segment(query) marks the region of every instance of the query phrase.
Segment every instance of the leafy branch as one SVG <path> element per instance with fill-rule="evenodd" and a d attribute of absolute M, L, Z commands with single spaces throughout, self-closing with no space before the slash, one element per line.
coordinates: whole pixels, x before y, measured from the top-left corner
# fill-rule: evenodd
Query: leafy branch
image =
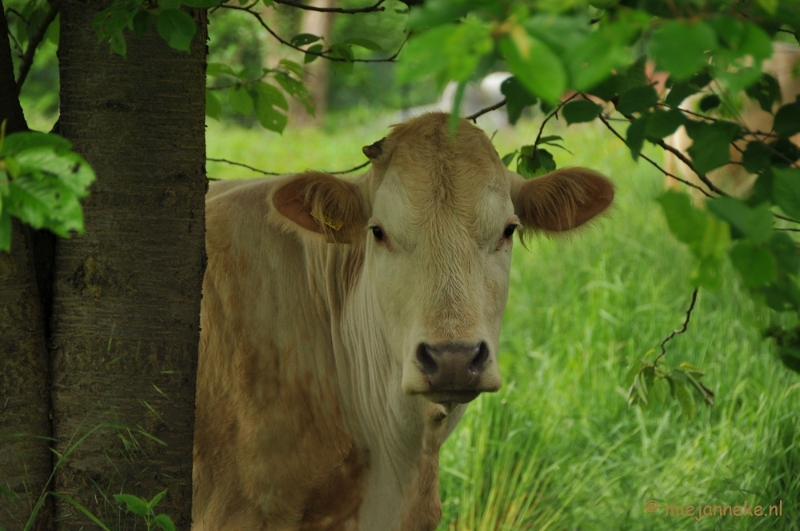
<path fill-rule="evenodd" d="M 222 4 L 221 8 L 244 12 L 249 14 L 254 17 L 263 28 L 274 38 L 283 45 L 295 50 L 311 56 L 321 57 L 331 61 L 338 62 L 353 63 L 357 62 L 368 63 L 395 62 L 403 48 L 408 38 L 408 34 L 395 53 L 388 57 L 377 59 L 365 59 L 350 57 L 344 57 L 337 55 L 333 48 L 326 50 L 318 51 L 310 49 L 308 50 L 302 48 L 285 39 L 275 32 L 263 19 L 261 14 L 246 6 L 236 6 L 228 4 Z"/>
<path fill-rule="evenodd" d="M 19 74 L 16 83 L 18 90 L 20 90 L 26 79 L 34 60 L 36 49 L 45 37 L 48 28 L 55 19 L 59 12 L 60 8 L 60 4 L 59 0 L 52 0 L 50 7 L 42 21 L 36 30 L 30 37 L 19 67 Z"/>
<path fill-rule="evenodd" d="M 215 158 L 207 157 L 207 161 L 223 163 L 246 168 L 253 171 L 269 176 L 276 176 L 290 174 L 294 172 L 282 172 L 284 173 L 271 172 L 254 167 L 243 163 L 222 158 Z M 367 162 L 345 170 L 337 171 L 329 171 L 326 173 L 335 174 L 347 174 L 358 170 L 364 168 L 370 164 L 368 160 Z"/>

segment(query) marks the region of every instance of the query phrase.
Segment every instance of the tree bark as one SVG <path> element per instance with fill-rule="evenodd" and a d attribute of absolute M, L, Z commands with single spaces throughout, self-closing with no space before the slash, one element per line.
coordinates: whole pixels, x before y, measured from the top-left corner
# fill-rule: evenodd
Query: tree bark
<path fill-rule="evenodd" d="M 198 28 L 189 54 L 172 50 L 152 28 L 139 39 L 126 31 L 127 59 L 111 54 L 107 43 L 98 43 L 90 24 L 103 5 L 75 0 L 62 4 L 60 47 L 61 102 L 60 131 L 95 169 L 98 178 L 84 204 L 86 235 L 58 242 L 56 251 L 52 325 L 54 353 L 52 379 L 54 430 L 57 452 L 66 452 L 78 438 L 102 422 L 114 423 L 125 428 L 104 428 L 85 439 L 56 472 L 56 491 L 80 502 L 97 517 L 119 529 L 132 529 L 137 518 L 120 507 L 111 495 L 122 492 L 149 498 L 168 488 L 168 493 L 155 512 L 166 512 L 180 529 L 191 528 L 193 422 L 201 288 L 205 264 L 204 233 L 205 152 L 204 125 L 206 34 L 205 11 L 193 11 Z M 56 500 L 56 515 L 61 529 L 80 529 L 88 520 L 62 499 Z"/>
<path fill-rule="evenodd" d="M 50 438 L 51 434 L 48 354 L 46 348 L 42 313 L 38 293 L 34 268 L 30 231 L 16 220 L 12 224 L 11 253 L 0 251 L 0 485 L 14 493 L 16 502 L 0 495 L 0 527 L 7 529 L 22 529 L 28 520 L 39 497 L 43 493 L 51 471 Z M 4 7 L 0 0 L 0 122 L 7 119 L 6 134 L 28 130 L 20 105 L 15 82 Z M 51 526 L 52 507 L 49 503 L 40 509 L 33 529 L 47 529 Z"/>

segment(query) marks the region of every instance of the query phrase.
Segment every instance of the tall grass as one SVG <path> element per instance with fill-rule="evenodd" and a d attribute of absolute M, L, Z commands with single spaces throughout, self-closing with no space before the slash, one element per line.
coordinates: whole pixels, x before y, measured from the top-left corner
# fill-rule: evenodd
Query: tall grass
<path fill-rule="evenodd" d="M 652 353 L 669 331 L 680 327 L 692 293 L 687 280 L 692 260 L 687 250 L 670 236 L 654 198 L 663 188 L 663 177 L 643 163 L 636 165 L 619 141 L 602 128 L 591 126 L 561 130 L 556 123 L 547 133 L 564 135 L 572 153 L 555 152 L 559 166 L 584 165 L 610 175 L 618 187 L 615 209 L 609 217 L 573 238 L 535 241 L 528 252 L 520 246 L 514 252 L 509 299 L 504 321 L 499 359 L 505 387 L 498 393 L 476 399 L 441 453 L 442 530 L 475 531 L 516 530 L 563 530 L 800 529 L 800 379 L 777 362 L 760 333 L 772 317 L 741 290 L 731 270 L 719 292 L 702 291 L 687 332 L 669 343 L 665 362 L 674 365 L 684 361 L 706 368 L 705 382 L 717 393 L 714 408 L 700 406 L 694 419 L 685 419 L 674 401 L 645 411 L 627 406 L 624 378 L 630 366 Z M 209 156 L 230 158 L 275 171 L 296 171 L 308 168 L 339 170 L 363 162 L 359 148 L 385 135 L 388 120 L 378 118 L 371 124 L 351 123 L 342 130 L 288 131 L 283 136 L 212 126 L 209 131 Z M 729 505 L 772 505 L 782 501 L 782 516 L 709 516 L 701 518 L 665 514 L 666 506 Z M 531 121 L 498 133 L 493 140 L 501 155 L 535 139 L 539 123 Z M 210 166 L 210 173 L 230 177 L 249 173 L 221 166 Z M 660 509 L 648 514 L 645 502 L 657 501 Z"/>

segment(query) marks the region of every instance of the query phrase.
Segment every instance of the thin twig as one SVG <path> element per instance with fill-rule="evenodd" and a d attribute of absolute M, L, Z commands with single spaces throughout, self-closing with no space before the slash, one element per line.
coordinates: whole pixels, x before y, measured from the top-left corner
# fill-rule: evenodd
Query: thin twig
<path fill-rule="evenodd" d="M 277 40 L 282 44 L 290 48 L 306 54 L 314 55 L 331 61 L 340 62 L 360 62 L 367 63 L 394 62 L 406 43 L 410 34 L 406 36 L 403 42 L 395 53 L 389 57 L 378 59 L 363 59 L 357 58 L 349 59 L 330 55 L 330 51 L 315 52 L 301 48 L 284 39 L 265 23 L 260 14 L 244 7 L 235 6 L 230 4 L 223 4 L 219 7 L 223 8 L 245 12 L 255 17 L 261 26 Z"/>
<path fill-rule="evenodd" d="M 385 8 L 380 6 L 386 1 L 384 0 L 380 0 L 376 3 L 374 5 L 363 8 L 346 9 L 337 7 L 327 8 L 317 7 L 296 2 L 289 0 L 273 0 L 275 4 L 280 4 L 311 11 L 335 13 L 352 14 L 363 13 L 380 12 L 385 11 Z"/>
<path fill-rule="evenodd" d="M 688 186 L 696 189 L 711 199 L 712 195 L 701 187 L 677 176 L 667 171 L 653 160 L 641 152 L 639 156 L 648 162 L 664 174 Z M 600 114 L 599 118 L 609 130 L 623 142 L 627 145 L 627 141 L 610 125 L 607 118 Z"/>
<path fill-rule="evenodd" d="M 504 99 L 497 103 L 488 107 L 484 108 L 469 116 L 465 117 L 467 120 L 471 120 L 475 123 L 477 123 L 477 118 L 489 112 L 499 109 L 507 103 L 507 101 L 504 97 Z"/>
<path fill-rule="evenodd" d="M 796 232 L 800 232 L 800 229 L 784 228 L 775 228 L 772 230 L 779 231 Z"/>
<path fill-rule="evenodd" d="M 780 219 L 790 222 L 798 224 L 800 224 L 800 220 L 797 220 L 792 218 L 777 214 L 773 213 L 773 216 Z"/>
<path fill-rule="evenodd" d="M 552 117 L 557 115 L 557 114 L 564 105 L 579 95 L 579 93 L 574 93 L 573 95 L 562 101 L 559 104 L 544 120 L 541 125 L 534 143 L 534 148 L 538 145 L 542 135 L 544 128 L 546 124 Z"/>
<path fill-rule="evenodd" d="M 19 68 L 19 74 L 16 83 L 19 92 L 29 72 L 33 62 L 36 49 L 44 38 L 49 25 L 53 22 L 59 11 L 60 7 L 59 0 L 53 0 L 50 5 L 50 8 L 39 26 L 34 33 L 30 36 L 27 47 L 21 60 Z"/>
<path fill-rule="evenodd" d="M 262 174 L 270 176 L 276 176 L 292 174 L 298 172 L 285 172 L 281 173 L 271 172 L 259 169 L 240 162 L 232 161 L 222 158 L 213 158 L 207 157 L 205 160 L 215 162 L 226 163 L 231 165 L 243 167 Z M 355 167 L 340 171 L 326 172 L 332 174 L 345 174 L 353 172 L 363 168 L 370 164 L 370 160 Z"/>
<path fill-rule="evenodd" d="M 688 327 L 693 309 L 695 305 L 698 293 L 698 288 L 694 288 L 690 305 L 686 312 L 686 316 L 682 328 L 674 330 L 666 337 L 662 341 L 660 345 L 661 349 L 661 353 L 656 357 L 653 363 L 654 367 L 658 363 L 659 359 L 663 357 L 666 353 L 665 345 L 676 335 L 685 333 Z"/>
<path fill-rule="evenodd" d="M 262 174 L 264 175 L 275 176 L 282 175 L 281 173 L 271 172 L 259 169 L 240 162 L 232 161 L 222 158 L 215 158 L 207 157 L 205 160 L 215 162 L 226 163 L 231 165 L 243 167 Z"/>
<path fill-rule="evenodd" d="M 363 168 L 369 165 L 370 161 L 369 160 L 359 165 L 349 169 L 345 170 L 332 172 L 328 172 L 328 173 L 333 174 L 345 174 L 353 172 Z"/>
<path fill-rule="evenodd" d="M 26 23 L 26 25 L 30 23 L 29 19 L 25 18 L 19 11 L 13 8 L 7 8 L 6 10 L 6 14 L 11 13 L 12 13 Z"/>

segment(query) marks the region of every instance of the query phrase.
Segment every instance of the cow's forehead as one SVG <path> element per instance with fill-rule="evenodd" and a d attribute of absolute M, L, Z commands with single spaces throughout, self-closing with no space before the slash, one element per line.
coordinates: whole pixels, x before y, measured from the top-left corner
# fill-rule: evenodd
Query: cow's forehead
<path fill-rule="evenodd" d="M 450 134 L 447 114 L 439 113 L 423 116 L 395 127 L 387 139 L 388 146 L 392 151 L 387 173 L 392 178 L 397 178 L 414 210 L 428 211 L 444 209 L 452 214 L 473 214 L 480 201 L 493 191 L 500 191 L 506 188 L 500 159 L 491 143 L 482 130 L 462 120 L 455 134 Z"/>

